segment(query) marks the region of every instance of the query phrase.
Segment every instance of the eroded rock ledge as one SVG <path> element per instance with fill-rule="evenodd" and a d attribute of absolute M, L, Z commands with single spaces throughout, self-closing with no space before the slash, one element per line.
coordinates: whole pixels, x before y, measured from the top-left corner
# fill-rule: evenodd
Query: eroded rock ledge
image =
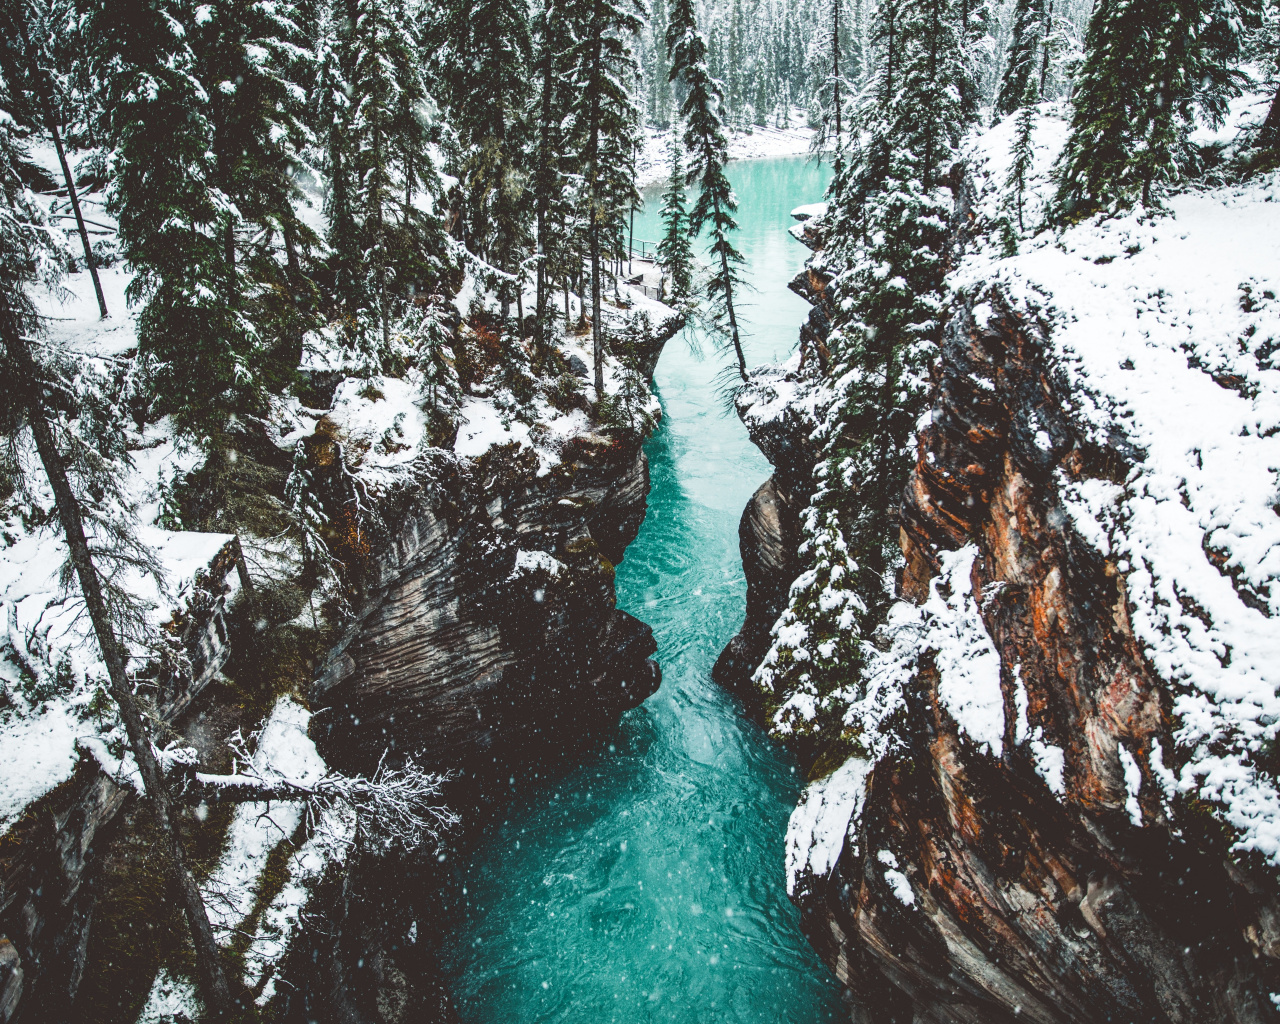
<path fill-rule="evenodd" d="M 979 330 L 966 316 L 953 324 L 944 347 L 940 390 L 931 423 L 920 434 L 919 461 L 903 505 L 904 597 L 919 602 L 927 595 L 942 552 L 975 543 L 971 591 L 999 655 L 1006 724 L 1001 756 L 992 758 L 960 730 L 938 695 L 938 673 L 923 665 L 906 694 L 905 748 L 879 764 L 870 779 L 856 848 L 846 847 L 827 882 L 805 890 L 800 900 L 812 939 L 848 986 L 869 1004 L 869 1021 L 1259 1021 L 1276 1019 L 1266 991 L 1274 986 L 1278 912 L 1272 880 L 1229 861 L 1226 842 L 1204 813 L 1205 834 L 1173 833 L 1149 767 L 1136 795 L 1142 828 L 1134 823 L 1122 754 L 1149 766 L 1154 742 L 1172 751 L 1167 690 L 1149 668 L 1129 627 L 1123 577 L 1074 533 L 1054 479 L 1057 466 L 1073 477 L 1123 474 L 1123 451 L 1090 452 L 1063 411 L 1063 385 L 1049 369 L 1034 331 L 1006 312 Z M 1036 765 L 1036 746 L 1065 752 L 1059 794 Z M 917 900 L 908 906 L 895 892 L 881 850 L 900 861 Z"/>
<path fill-rule="evenodd" d="M 577 439 L 561 463 L 539 477 L 537 456 L 528 448 L 496 447 L 475 463 L 442 458 L 412 486 L 390 496 L 384 518 L 396 524 L 377 556 L 376 579 L 354 623 L 322 669 L 313 689 L 316 737 L 329 763 L 367 771 L 387 749 L 412 755 L 427 768 L 460 772 L 480 785 L 550 754 L 569 755 L 654 691 L 660 679 L 651 629 L 615 606 L 614 567 L 642 523 L 649 483 L 647 461 L 637 436 L 620 440 L 591 434 Z"/>
<path fill-rule="evenodd" d="M 937 590 L 950 552 L 976 549 L 965 584 L 998 656 L 1005 734 L 984 746 L 958 725 L 939 693 L 939 672 L 926 656 L 904 689 L 896 747 L 870 771 L 856 824 L 829 872 L 802 872 L 794 892 L 808 936 L 851 995 L 852 1020 L 872 1024 L 1143 1021 L 1186 1022 L 1276 1020 L 1268 992 L 1280 987 L 1280 906 L 1272 873 L 1229 853 L 1229 839 L 1194 799 L 1179 804 L 1176 826 L 1153 767 L 1174 750 L 1169 689 L 1150 668 L 1130 627 L 1123 574 L 1074 532 L 1058 481 L 1125 477 L 1125 447 L 1092 448 L 1072 424 L 1066 380 L 1054 372 L 1035 325 L 1022 322 L 995 298 L 998 311 L 981 327 L 962 310 L 947 332 L 934 411 L 919 436 L 918 461 L 901 510 L 902 598 L 921 605 Z M 750 574 L 773 558 L 774 538 L 748 525 L 761 518 L 759 495 L 743 519 L 744 562 Z M 777 586 L 758 575 L 752 586 Z"/>

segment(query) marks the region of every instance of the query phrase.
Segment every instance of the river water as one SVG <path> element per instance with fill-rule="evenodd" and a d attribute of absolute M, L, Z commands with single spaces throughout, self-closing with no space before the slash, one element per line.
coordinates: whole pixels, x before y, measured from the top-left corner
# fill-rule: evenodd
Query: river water
<path fill-rule="evenodd" d="M 742 622 L 745 593 L 736 529 L 744 505 L 771 469 L 717 395 L 717 375 L 725 361 L 714 354 L 699 359 L 679 337 L 669 342 L 655 372 L 665 420 L 647 444 L 652 483 L 646 520 L 617 571 L 618 605 L 653 626 L 664 680 L 658 693 L 625 716 L 615 739 L 577 771 L 553 784 L 532 787 L 452 878 L 445 964 L 463 1021 L 489 1024 L 557 1021 L 590 1024 L 823 1021 L 842 1017 L 838 985 L 803 937 L 784 886 L 783 845 L 786 823 L 801 787 L 792 765 L 708 678 L 715 659 Z M 748 364 L 781 359 L 794 348 L 808 306 L 786 288 L 808 253 L 787 234 L 791 208 L 820 198 L 828 173 L 798 157 L 737 162 L 728 169 L 740 202 L 738 244 L 747 260 L 745 275 L 757 290 L 740 298 Z M 636 238 L 659 238 L 657 195 L 652 193 L 635 226 Z"/>

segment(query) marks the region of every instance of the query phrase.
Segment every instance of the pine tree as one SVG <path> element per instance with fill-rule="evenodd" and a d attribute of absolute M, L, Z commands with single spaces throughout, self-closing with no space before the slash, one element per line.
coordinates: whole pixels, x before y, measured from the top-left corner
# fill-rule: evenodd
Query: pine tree
<path fill-rule="evenodd" d="M 309 249 L 314 236 L 298 217 L 294 204 L 300 195 L 295 179 L 309 135 L 302 121 L 305 109 L 301 86 L 313 73 L 291 2 L 263 4 L 247 0 L 232 0 L 197 14 L 189 41 L 196 59 L 195 73 L 208 92 L 214 171 L 213 184 L 228 200 L 221 213 L 222 253 L 228 301 L 251 317 L 258 331 L 263 357 L 256 361 L 255 373 L 273 389 L 289 379 L 299 362 L 301 336 L 311 324 L 290 298 L 310 291 L 300 275 L 299 247 Z"/>
<path fill-rule="evenodd" d="M 452 171 L 460 178 L 466 207 L 465 241 L 469 248 L 506 274 L 516 273 L 529 244 L 528 229 L 529 197 L 525 188 L 528 103 L 533 79 L 528 5 L 510 0 L 451 0 L 438 31 L 443 34 L 437 57 L 437 82 L 461 146 Z M 505 312 L 514 297 L 508 277 L 495 280 Z"/>
<path fill-rule="evenodd" d="M 57 62 L 53 50 L 60 31 L 71 17 L 61 4 L 6 0 L 0 7 L 0 67 L 9 83 L 11 96 L 26 95 L 32 99 L 27 115 L 42 127 L 54 144 L 67 190 L 68 200 L 81 242 L 86 266 L 90 274 L 101 318 L 106 319 L 109 315 L 98 273 L 97 260 L 93 252 L 79 200 L 76 181 L 66 155 L 58 110 L 63 105 L 59 102 L 57 77 L 51 70 Z"/>
<path fill-rule="evenodd" d="M 1265 0 L 1261 8 L 1258 29 L 1251 35 L 1250 55 L 1264 71 L 1266 85 L 1273 90 L 1273 96 L 1266 115 L 1258 130 L 1256 147 L 1263 152 L 1270 150 L 1280 153 L 1280 3 L 1275 0 Z"/>
<path fill-rule="evenodd" d="M 1005 66 L 996 100 L 996 110 L 1003 115 L 1012 114 L 1022 106 L 1028 85 L 1038 69 L 1040 49 L 1044 38 L 1044 0 L 1016 0 L 1010 40 L 1006 53 Z"/>
<path fill-rule="evenodd" d="M 957 37 L 960 45 L 960 63 L 962 72 L 959 84 L 961 101 L 960 106 L 965 123 L 971 124 L 976 122 L 979 110 L 988 94 L 988 83 L 993 73 L 992 65 L 995 55 L 995 41 L 991 34 L 995 18 L 987 0 L 956 0 L 954 8 Z"/>
<path fill-rule="evenodd" d="M 634 103 L 638 66 L 629 40 L 641 27 L 642 6 L 635 0 L 575 0 L 570 17 L 576 42 L 573 51 L 574 83 L 579 92 L 573 111 L 576 133 L 581 145 L 591 270 L 594 379 L 598 401 L 604 398 L 604 345 L 601 303 L 602 259 L 611 241 L 617 254 L 626 212 L 638 201 L 633 174 L 628 173 L 636 129 L 637 112 Z"/>
<path fill-rule="evenodd" d="M 1195 153 L 1189 137 L 1199 115 L 1216 124 L 1225 114 L 1227 100 L 1239 90 L 1242 76 L 1234 64 L 1239 48 L 1239 20 L 1232 0 L 1101 0 L 1089 24 L 1085 61 L 1076 85 L 1071 133 L 1055 171 L 1058 186 L 1052 213 L 1059 222 L 1078 220 L 1100 210 L 1126 207 L 1138 202 L 1151 207 L 1162 185 L 1178 180 L 1194 163 Z"/>
<path fill-rule="evenodd" d="M 1035 100 L 1038 93 L 1034 81 L 1029 80 L 1025 92 L 1023 105 L 1017 116 L 1014 141 L 1012 146 L 1010 167 L 1005 184 L 1010 191 L 1010 201 L 1016 216 L 1019 234 L 1024 236 L 1026 232 L 1024 213 L 1027 176 L 1034 160 L 1033 140 L 1036 112 Z"/>
<path fill-rule="evenodd" d="M 670 171 L 667 187 L 662 197 L 661 217 L 664 227 L 664 234 L 657 247 L 657 261 L 670 285 L 669 298 L 679 305 L 683 305 L 689 300 L 693 285 L 693 255 L 686 204 L 686 182 L 681 153 L 681 144 L 674 134 L 669 143 Z"/>
<path fill-rule="evenodd" d="M 861 640 L 893 601 L 892 571 L 898 555 L 893 524 L 913 464 L 915 425 L 930 392 L 930 369 L 943 330 L 943 288 L 952 200 L 946 174 L 965 123 L 960 86 L 964 69 L 956 10 L 943 0 L 882 0 L 875 11 L 867 86 L 863 89 L 846 164 L 834 174 L 828 194 L 826 269 L 835 275 L 827 290 L 835 313 L 826 342 L 825 376 L 841 387 L 824 426 L 824 469 L 804 527 L 808 571 L 793 593 L 786 620 L 804 623 L 806 657 L 796 656 L 781 639 L 760 674 L 762 685 L 773 692 L 795 689 L 804 673 L 821 710 L 825 693 L 813 692 L 813 680 L 854 680 L 862 657 Z"/>
<path fill-rule="evenodd" d="M 737 269 L 745 262 L 728 237 L 738 227 L 733 215 L 738 204 L 723 169 L 727 161 L 727 145 L 721 113 L 722 93 L 707 64 L 707 42 L 698 30 L 693 0 L 674 0 L 671 6 L 667 42 L 673 80 L 680 79 L 687 91 L 681 114 L 685 120 L 684 142 L 691 159 L 686 178 L 689 183 L 698 182 L 699 194 L 690 213 L 690 232 L 695 238 L 705 226 L 709 226 L 713 267 L 707 286 L 711 322 L 727 334 L 735 354 L 741 379 L 747 380 L 745 356 L 741 344 L 734 303 L 734 290 L 742 284 Z"/>
<path fill-rule="evenodd" d="M 120 247 L 135 275 L 127 293 L 130 304 L 144 304 L 138 319 L 140 351 L 152 364 L 160 411 L 174 413 L 180 426 L 199 438 L 221 431 L 228 417 L 238 412 L 257 412 L 262 406 L 262 382 L 251 368 L 258 362 L 258 330 L 244 312 L 226 267 L 223 230 L 234 202 L 219 186 L 209 85 L 201 81 L 190 39 L 197 34 L 197 18 L 206 10 L 175 0 L 115 0 L 93 9 L 91 31 L 108 90 L 106 133 L 115 146 L 115 175 L 107 201 L 118 218 Z"/>
<path fill-rule="evenodd" d="M 537 248 L 535 338 L 541 361 L 549 344 L 551 283 L 565 265 L 568 242 L 566 223 L 569 219 L 567 177 L 562 167 L 566 142 L 563 124 L 571 100 L 566 87 L 569 55 L 572 45 L 568 26 L 557 3 L 547 0 L 536 20 L 538 87 L 537 139 L 531 187 L 534 199 L 535 237 Z"/>
<path fill-rule="evenodd" d="M 341 57 L 345 104 L 334 104 L 344 113 L 334 175 L 343 174 L 344 229 L 356 245 L 344 258 L 353 266 L 348 302 L 351 341 L 378 373 L 390 370 L 409 353 L 395 344 L 396 324 L 416 295 L 435 292 L 451 265 L 443 228 L 432 200 L 440 185 L 429 151 L 427 94 L 418 53 L 403 3 L 380 0 L 351 0 L 355 15 L 343 43 Z M 425 194 L 427 202 L 420 205 L 415 196 Z"/>

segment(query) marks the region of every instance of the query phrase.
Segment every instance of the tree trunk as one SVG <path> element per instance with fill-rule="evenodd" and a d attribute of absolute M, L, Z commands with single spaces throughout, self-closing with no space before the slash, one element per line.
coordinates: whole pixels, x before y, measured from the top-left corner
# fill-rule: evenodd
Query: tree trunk
<path fill-rule="evenodd" d="M 1041 37 L 1042 57 L 1038 89 L 1038 100 L 1043 101 L 1044 97 L 1049 59 L 1049 38 L 1053 13 L 1053 1 L 1049 0 L 1046 13 Z"/>
<path fill-rule="evenodd" d="M 591 95 L 589 114 L 587 160 L 590 203 L 590 250 L 592 282 L 592 327 L 594 370 L 594 380 L 598 403 L 605 398 L 603 371 L 603 352 L 600 273 L 601 269 L 600 218 L 601 198 L 598 193 L 600 182 L 599 163 L 600 91 L 595 80 L 599 77 L 602 60 L 602 29 L 598 12 L 592 21 L 593 45 Z"/>
<path fill-rule="evenodd" d="M 236 266 L 234 224 L 233 220 L 229 217 L 224 227 L 224 261 L 227 271 L 228 287 L 234 294 L 235 288 Z"/>
<path fill-rule="evenodd" d="M 597 402 L 602 401 L 604 397 L 603 358 L 604 358 L 601 325 L 600 249 L 599 226 L 593 213 L 590 234 L 592 277 L 592 327 L 594 374 L 594 382 L 597 394 Z"/>
<path fill-rule="evenodd" d="M 47 128 L 53 139 L 68 191 L 68 195 L 84 250 L 86 263 L 91 275 L 100 312 L 100 319 L 107 319 L 109 315 L 77 193 L 75 183 L 64 149 L 46 79 L 34 57 L 24 15 L 20 15 L 18 20 L 29 71 L 36 86 Z"/>
<path fill-rule="evenodd" d="M 112 696 L 116 702 L 144 784 L 147 801 L 164 845 L 163 858 L 171 886 L 179 892 L 190 928 L 203 995 L 208 1008 L 219 1018 L 229 1015 L 235 1006 L 202 896 L 188 868 L 177 827 L 172 818 L 172 804 L 126 673 L 125 654 L 113 631 L 96 570 L 89 550 L 79 505 L 73 493 L 62 456 L 54 440 L 36 367 L 20 333 L 18 321 L 5 298 L 0 296 L 0 331 L 10 358 L 18 372 L 37 449 L 55 498 L 56 508 L 89 617 L 108 672 Z"/>
<path fill-rule="evenodd" d="M 729 279 L 730 271 L 727 254 L 722 247 L 721 254 L 722 271 L 725 281 L 725 293 L 726 307 L 730 328 L 732 344 L 738 361 L 740 376 L 744 382 L 749 380 L 745 366 L 745 357 L 740 341 L 740 336 L 733 304 L 732 289 Z"/>
<path fill-rule="evenodd" d="M 1261 142 L 1264 147 L 1280 146 L 1280 87 L 1273 98 L 1268 114 L 1262 125 L 1261 136 Z"/>
<path fill-rule="evenodd" d="M 287 220 L 282 229 L 286 253 L 286 263 L 288 275 L 295 281 L 300 275 L 300 267 L 293 235 L 293 228 Z"/>
<path fill-rule="evenodd" d="M 547 274 L 547 222 L 552 184 L 551 171 L 551 146 L 552 92 L 555 85 L 553 52 L 550 41 L 553 0 L 549 0 L 544 4 L 542 27 L 543 39 L 538 158 L 538 190 L 536 212 L 536 241 L 538 258 L 536 284 L 535 342 L 541 357 L 547 343 L 546 328 L 549 285 Z"/>
<path fill-rule="evenodd" d="M 841 102 L 839 85 L 840 81 L 840 22 L 841 0 L 834 0 L 833 9 L 832 52 L 833 99 L 835 122 L 836 145 L 838 149 L 842 128 Z"/>

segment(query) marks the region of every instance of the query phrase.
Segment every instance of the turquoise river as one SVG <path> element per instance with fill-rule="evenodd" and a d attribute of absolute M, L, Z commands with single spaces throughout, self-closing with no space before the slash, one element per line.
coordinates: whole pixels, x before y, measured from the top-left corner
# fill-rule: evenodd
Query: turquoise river
<path fill-rule="evenodd" d="M 617 571 L 618 605 L 653 626 L 663 685 L 646 703 L 625 716 L 617 738 L 566 778 L 527 790 L 505 822 L 495 827 L 451 880 L 450 945 L 443 951 L 455 1002 L 467 1024 L 698 1022 L 818 1022 L 842 1018 L 839 986 L 805 940 L 784 889 L 783 844 L 787 820 L 801 787 L 790 762 L 709 678 L 710 667 L 742 621 L 745 588 L 738 547 L 738 517 L 771 468 L 716 394 L 720 356 L 698 358 L 679 336 L 668 344 L 655 373 L 665 419 L 647 445 L 652 484 L 646 520 Z M 738 241 L 753 290 L 739 299 L 749 364 L 782 359 L 794 348 L 808 306 L 786 288 L 808 253 L 787 234 L 791 208 L 820 198 L 828 173 L 801 157 L 734 162 L 729 173 L 740 201 Z M 657 195 L 652 191 L 634 226 L 636 238 L 659 238 Z"/>

